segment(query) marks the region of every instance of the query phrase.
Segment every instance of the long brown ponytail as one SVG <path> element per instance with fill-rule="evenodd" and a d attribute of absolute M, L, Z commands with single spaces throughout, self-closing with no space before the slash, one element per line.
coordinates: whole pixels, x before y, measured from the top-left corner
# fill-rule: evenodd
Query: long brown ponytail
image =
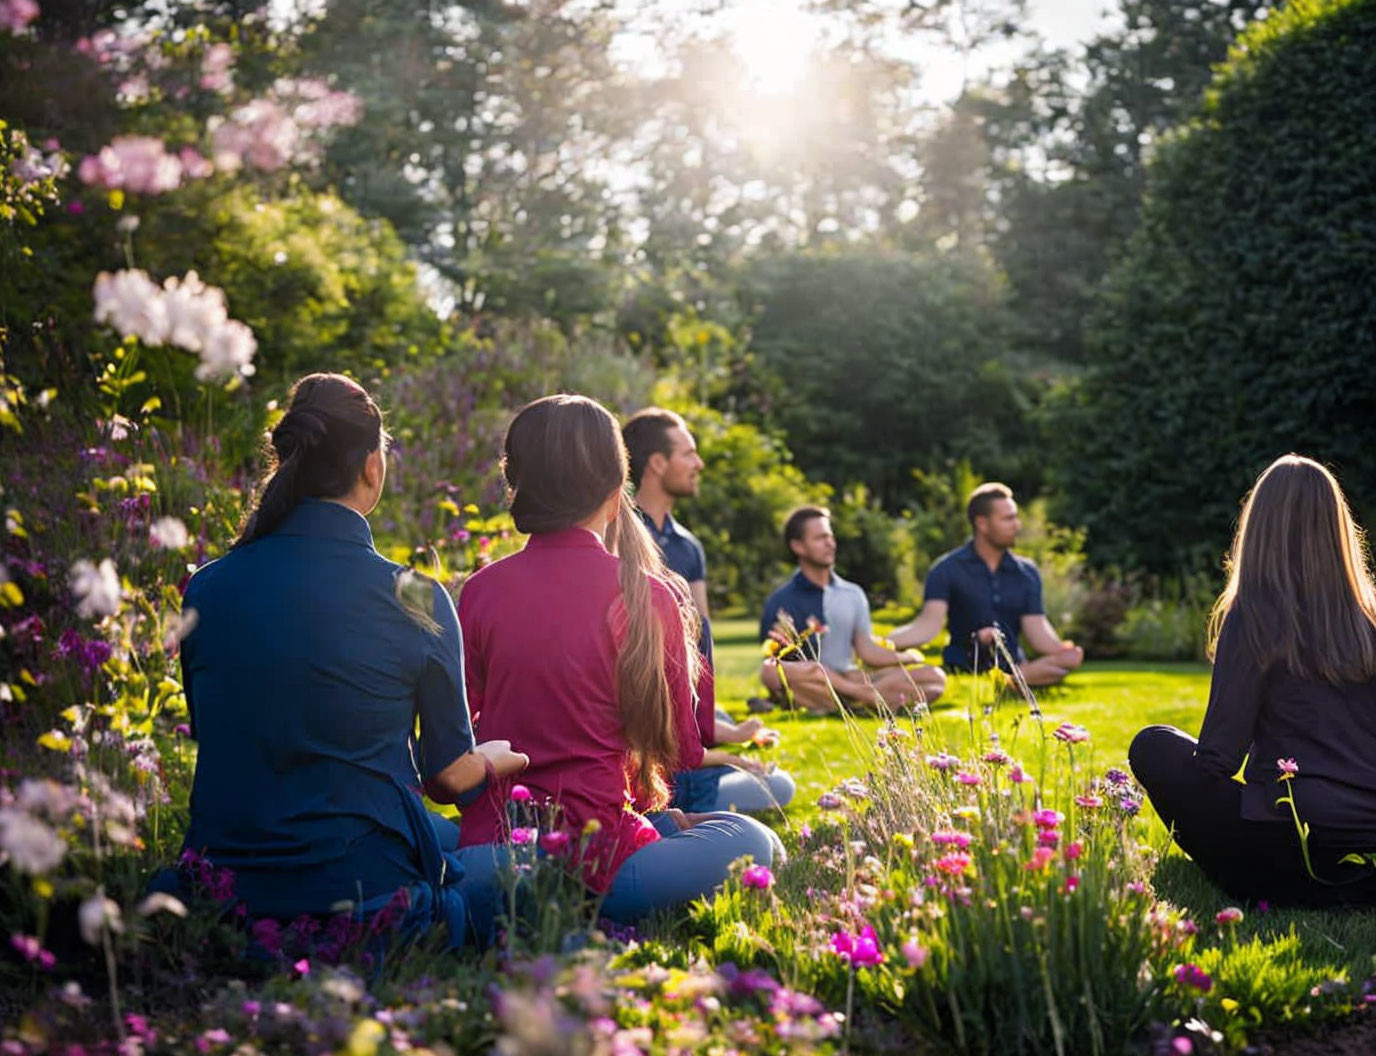
<path fill-rule="evenodd" d="M 619 580 L 626 617 L 626 633 L 617 658 L 617 697 L 638 801 L 649 806 L 661 806 L 667 799 L 667 781 L 679 758 L 675 707 L 666 671 L 665 629 L 653 607 L 653 580 L 669 588 L 682 615 L 690 681 L 696 682 L 698 617 L 683 579 L 670 572 L 625 493 L 628 476 L 627 454 L 617 420 L 600 404 L 584 396 L 561 394 L 534 401 L 519 412 L 507 432 L 502 466 L 510 491 L 510 506 L 517 530 L 528 533 L 549 533 L 573 527 L 592 516 L 618 488 L 624 492 L 618 516 L 607 532 L 607 548 L 620 558 Z"/>

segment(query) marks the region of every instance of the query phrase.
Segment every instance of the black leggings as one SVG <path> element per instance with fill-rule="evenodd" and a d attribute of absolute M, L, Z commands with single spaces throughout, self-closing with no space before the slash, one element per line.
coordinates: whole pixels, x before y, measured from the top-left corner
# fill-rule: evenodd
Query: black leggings
<path fill-rule="evenodd" d="M 1138 733 L 1129 750 L 1129 764 L 1165 825 L 1172 830 L 1177 845 L 1189 855 L 1211 881 L 1234 899 L 1252 901 L 1265 900 L 1276 906 L 1376 905 L 1376 870 L 1369 865 L 1340 864 L 1340 860 L 1350 849 L 1337 845 L 1311 826 L 1309 849 L 1314 870 L 1324 881 L 1314 880 L 1305 868 L 1299 837 L 1292 820 L 1254 821 L 1241 817 L 1242 784 L 1201 769 L 1195 757 L 1196 740 L 1173 726 L 1149 726 Z M 1277 784 L 1277 798 L 1284 793 Z"/>

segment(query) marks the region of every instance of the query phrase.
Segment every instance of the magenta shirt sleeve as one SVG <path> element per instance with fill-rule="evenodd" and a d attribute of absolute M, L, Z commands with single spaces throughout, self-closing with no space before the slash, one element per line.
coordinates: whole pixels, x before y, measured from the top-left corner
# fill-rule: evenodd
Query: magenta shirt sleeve
<path fill-rule="evenodd" d="M 714 675 L 714 670 L 711 662 L 707 657 L 699 655 L 699 674 L 696 686 L 696 716 L 698 729 L 704 748 L 710 748 L 716 746 L 716 709 Z"/>

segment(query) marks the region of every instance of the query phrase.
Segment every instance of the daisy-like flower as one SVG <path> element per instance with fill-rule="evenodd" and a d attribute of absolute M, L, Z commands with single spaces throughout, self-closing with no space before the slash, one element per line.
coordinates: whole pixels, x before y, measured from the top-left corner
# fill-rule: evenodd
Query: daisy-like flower
<path fill-rule="evenodd" d="M 1219 911 L 1215 916 L 1216 923 L 1222 926 L 1227 926 L 1234 925 L 1240 922 L 1244 919 L 1244 913 L 1240 908 L 1233 906 L 1229 906 Z"/>
<path fill-rule="evenodd" d="M 1280 758 L 1275 762 L 1280 772 L 1279 781 L 1290 781 L 1299 771 L 1299 767 L 1295 759 L 1291 758 Z"/>
<path fill-rule="evenodd" d="M 1083 726 L 1066 721 L 1059 724 L 1053 732 L 1053 737 L 1065 743 L 1072 744 L 1082 743 L 1091 739 L 1088 730 Z"/>

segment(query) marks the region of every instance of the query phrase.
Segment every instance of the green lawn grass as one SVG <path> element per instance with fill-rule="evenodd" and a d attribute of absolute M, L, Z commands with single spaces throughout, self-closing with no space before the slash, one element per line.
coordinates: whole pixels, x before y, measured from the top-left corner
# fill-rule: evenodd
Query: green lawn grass
<path fill-rule="evenodd" d="M 1205 962 L 1227 992 L 1240 996 L 1238 1015 L 1265 1022 L 1267 1030 L 1306 1029 L 1311 988 L 1333 977 L 1358 986 L 1376 970 L 1376 933 L 1368 912 L 1265 911 L 1248 906 L 1246 920 L 1215 953 L 1204 950 Z M 1063 685 L 1043 691 L 1039 698 L 1047 722 L 1068 720 L 1085 726 L 1091 732 L 1091 770 L 1124 764 L 1131 739 L 1143 725 L 1166 722 L 1197 733 L 1208 697 L 1210 669 L 1206 664 L 1090 661 Z M 872 737 L 882 723 L 876 718 L 859 718 L 852 725 L 836 717 L 815 717 L 775 709 L 765 719 L 783 735 L 773 757 L 796 778 L 797 798 L 784 814 L 784 829 L 817 817 L 816 798 L 842 778 L 859 774 L 865 765 L 852 737 Z M 1159 896 L 1188 910 L 1206 932 L 1214 933 L 1213 915 L 1230 902 L 1170 843 L 1163 827 L 1147 806 L 1138 822 L 1143 840 L 1167 850 L 1156 871 L 1153 883 Z M 713 621 L 718 702 L 739 719 L 745 715 L 744 700 L 761 692 L 758 674 L 761 657 L 755 620 L 724 617 Z M 967 740 L 967 714 L 990 695 L 969 676 L 955 676 L 934 709 L 927 737 L 938 736 L 956 754 Z M 1025 708 L 1020 700 L 1010 699 L 1006 706 L 1016 711 Z"/>

